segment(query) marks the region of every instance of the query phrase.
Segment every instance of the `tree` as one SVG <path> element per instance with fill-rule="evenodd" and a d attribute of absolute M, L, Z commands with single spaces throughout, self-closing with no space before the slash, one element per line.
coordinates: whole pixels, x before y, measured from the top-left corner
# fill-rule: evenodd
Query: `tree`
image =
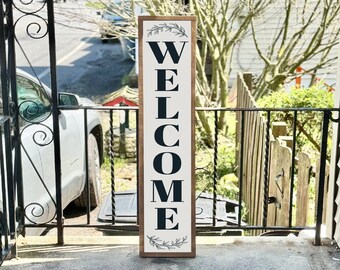
<path fill-rule="evenodd" d="M 228 84 L 233 50 L 236 44 L 247 34 L 252 34 L 256 50 L 264 63 L 263 71 L 256 77 L 255 94 L 257 99 L 271 91 L 276 91 L 288 79 L 292 79 L 296 76 L 295 69 L 306 61 L 319 57 L 319 61 L 303 72 L 310 72 L 332 64 L 333 60 L 329 58 L 330 50 L 338 43 L 339 29 L 339 0 L 285 0 L 282 7 L 282 0 L 133 0 L 124 0 L 119 4 L 109 3 L 111 11 L 127 20 L 127 24 L 121 27 L 117 26 L 112 28 L 112 34 L 121 37 L 133 38 L 137 36 L 137 17 L 134 11 L 140 9 L 144 10 L 146 14 L 163 16 L 180 15 L 195 15 L 197 19 L 197 28 L 198 39 L 196 53 L 197 78 L 196 107 L 227 107 Z M 213 139 L 212 125 L 207 113 L 199 110 L 196 115 L 200 127 L 208 145 L 212 145 Z M 279 23 L 276 28 L 274 39 L 268 44 L 261 44 L 258 32 L 266 29 L 268 20 L 272 19 L 272 14 Z M 218 122 L 219 130 L 224 130 L 226 124 L 225 117 L 225 112 L 220 112 Z M 273 8 L 278 12 L 272 13 Z"/>
<path fill-rule="evenodd" d="M 122 17 L 128 19 L 129 24 L 122 27 L 116 27 L 112 29 L 112 34 L 120 37 L 124 36 L 129 38 L 137 36 L 136 30 L 137 22 L 136 17 L 131 10 L 136 10 L 136 7 L 142 8 L 147 14 L 160 16 L 183 15 L 194 15 L 197 17 L 198 39 L 196 53 L 197 76 L 196 83 L 197 87 L 196 98 L 196 106 L 201 107 L 212 107 L 216 106 L 227 107 L 227 99 L 229 75 L 231 66 L 231 55 L 235 45 L 244 35 L 249 27 L 253 17 L 263 12 L 272 0 L 246 0 L 242 1 L 226 0 L 191 0 L 187 6 L 182 0 L 131 0 L 133 1 L 123 2 L 119 5 L 110 3 L 113 12 Z M 198 122 L 205 134 L 206 143 L 211 146 L 213 134 L 211 124 L 208 120 L 207 113 L 203 111 L 197 111 Z M 225 126 L 225 112 L 221 112 L 218 121 L 218 126 L 221 131 Z M 132 5 L 128 9 L 126 5 Z"/>
<path fill-rule="evenodd" d="M 301 87 L 297 88 L 293 86 L 288 93 L 283 89 L 276 91 L 257 100 L 257 104 L 261 108 L 332 108 L 334 104 L 333 93 L 326 90 L 323 82 L 319 82 L 308 88 Z M 298 150 L 311 154 L 314 156 L 316 155 L 315 149 L 320 156 L 321 143 L 321 133 L 320 131 L 323 117 L 323 113 L 316 111 L 306 111 L 302 113 L 298 113 L 296 120 L 297 133 L 296 138 Z M 271 122 L 277 122 L 282 121 L 288 123 L 288 134 L 292 135 L 293 131 L 292 130 L 294 120 L 294 116 L 293 112 L 285 111 L 286 112 L 281 111 L 272 114 Z"/>
<path fill-rule="evenodd" d="M 196 57 L 197 69 L 197 85 L 196 106 L 205 106 L 209 107 L 216 106 L 227 107 L 227 99 L 229 75 L 231 67 L 231 55 L 235 45 L 245 34 L 254 16 L 263 12 L 271 1 L 267 0 L 230 1 L 216 0 L 191 0 L 190 9 L 193 14 L 197 16 L 198 32 L 199 40 Z M 198 116 L 203 127 L 207 134 L 207 138 L 211 138 L 211 132 L 206 122 L 206 114 L 199 111 Z M 218 121 L 218 126 L 221 131 L 225 126 L 225 112 L 221 112 Z M 210 70 L 207 71 L 208 66 Z"/>
<path fill-rule="evenodd" d="M 339 43 L 340 4 L 340 0 L 306 0 L 300 1 L 286 0 L 284 3 L 284 11 L 280 6 L 274 15 L 278 23 L 275 33 L 269 44 L 260 43 L 258 32 L 265 31 L 273 25 L 267 22 L 271 19 L 264 14 L 258 18 L 252 18 L 251 25 L 251 31 L 255 46 L 259 56 L 264 62 L 264 67 L 261 74 L 255 79 L 255 99 L 259 98 L 273 91 L 277 91 L 284 83 L 306 73 L 313 73 L 322 68 L 326 68 L 334 64 L 336 57 L 330 57 L 331 49 Z M 308 67 L 303 70 L 301 74 L 296 74 L 296 69 L 305 63 Z"/>

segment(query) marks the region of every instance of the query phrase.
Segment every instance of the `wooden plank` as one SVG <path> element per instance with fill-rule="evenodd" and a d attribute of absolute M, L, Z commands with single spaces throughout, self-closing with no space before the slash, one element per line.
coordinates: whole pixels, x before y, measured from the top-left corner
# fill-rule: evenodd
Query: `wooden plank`
<path fill-rule="evenodd" d="M 257 111 L 253 113 L 254 122 L 253 137 L 252 135 L 253 141 L 253 149 L 252 162 L 251 160 L 252 166 L 251 182 L 252 200 L 252 205 L 251 203 L 252 209 L 252 225 L 256 225 L 257 221 L 257 205 L 258 201 L 257 190 L 257 164 L 259 156 L 261 150 L 259 148 L 259 140 L 260 124 Z"/>
<path fill-rule="evenodd" d="M 256 151 L 254 143 L 254 134 L 256 130 L 256 126 L 255 121 L 254 112 L 250 112 L 250 133 L 249 142 L 252 141 L 249 145 L 249 149 L 248 168 L 248 177 L 249 197 L 249 207 L 250 219 L 249 221 L 251 225 L 253 225 L 254 213 L 254 209 L 253 204 L 255 195 L 254 192 L 254 186 L 253 179 L 254 181 L 253 172 L 253 168 L 252 163 Z"/>
<path fill-rule="evenodd" d="M 243 73 L 243 78 L 244 82 L 246 85 L 249 91 L 252 92 L 252 85 L 253 87 L 252 78 L 252 73 L 248 73 L 250 72 L 247 73 Z"/>
<path fill-rule="evenodd" d="M 245 181 L 246 177 L 245 171 L 246 173 L 246 161 L 247 145 L 246 141 L 247 142 L 246 138 L 247 138 L 246 122 L 247 116 L 246 118 L 246 113 L 244 113 L 244 133 L 242 138 L 240 133 L 239 132 L 239 139 L 238 141 L 239 149 L 241 144 L 243 145 L 243 153 L 239 153 L 239 158 L 243 158 L 243 171 L 239 171 L 239 175 L 242 175 L 243 179 L 242 198 L 241 198 L 243 202 L 246 202 L 246 195 L 247 197 L 246 189 L 246 185 Z M 242 86 L 242 81 L 240 77 L 240 73 L 238 73 L 238 98 L 237 100 L 238 108 L 245 108 L 245 104 L 246 96 L 244 89 Z M 239 112 L 239 131 L 240 132 L 241 126 L 241 116 Z"/>
<path fill-rule="evenodd" d="M 290 178 L 291 156 L 291 149 L 285 146 L 282 146 L 279 141 L 274 141 L 276 142 L 272 142 L 271 155 L 270 177 L 269 186 L 270 189 L 269 196 L 275 198 L 277 204 L 273 203 L 269 205 L 270 212 L 268 217 L 268 225 L 289 226 L 289 216 L 290 194 L 290 184 L 291 176 Z"/>
<path fill-rule="evenodd" d="M 244 143 L 245 141 L 244 150 L 245 150 L 244 155 L 244 173 L 243 177 L 244 197 L 244 201 L 247 208 L 249 211 L 250 201 L 250 193 L 251 191 L 249 185 L 249 177 L 251 172 L 249 170 L 249 166 L 250 150 L 252 143 L 250 129 L 251 131 L 251 122 L 250 115 L 251 113 L 247 111 L 246 113 L 245 111 L 245 138 Z M 245 88 L 243 84 L 242 86 L 242 90 L 244 93 L 244 104 L 243 104 L 245 108 L 249 108 L 250 104 L 250 100 L 246 87 Z M 250 220 L 250 210 L 248 213 L 248 220 Z"/>
<path fill-rule="evenodd" d="M 257 218 L 257 223 L 254 225 L 261 225 L 263 209 L 263 175 L 264 153 L 264 132 L 265 128 L 263 123 L 263 119 L 258 113 L 259 127 L 259 133 L 258 140 L 259 142 L 258 147 L 259 151 L 257 163 L 256 177 L 257 181 L 256 190 L 257 198 L 256 211 L 255 211 Z"/>
<path fill-rule="evenodd" d="M 328 161 L 326 161 L 325 177 L 324 188 L 324 194 L 323 207 L 322 222 L 325 223 L 326 221 L 326 216 L 327 202 L 328 194 L 329 180 L 330 170 L 330 166 Z M 314 216 L 316 217 L 317 212 L 318 194 L 319 185 L 320 165 L 320 160 L 319 158 L 316 162 L 316 166 L 315 185 L 315 197 Z"/>
<path fill-rule="evenodd" d="M 247 197 L 246 195 L 247 200 L 246 204 L 248 208 L 249 213 L 248 214 L 248 223 L 252 225 L 256 217 L 254 213 L 254 207 L 255 193 L 254 188 L 255 186 L 254 181 L 253 161 L 257 151 L 254 144 L 254 135 L 257 129 L 255 112 L 247 112 L 247 122 L 246 129 L 248 134 L 247 147 L 246 173 L 247 177 L 245 178 Z M 251 97 L 251 95 L 247 87 L 243 87 L 247 97 L 245 106 L 248 108 L 254 107 L 254 103 Z"/>
<path fill-rule="evenodd" d="M 298 170 L 297 183 L 296 206 L 296 226 L 307 226 L 307 221 L 309 206 L 309 186 L 310 178 L 311 162 L 308 154 L 302 152 L 298 154 Z"/>
<path fill-rule="evenodd" d="M 291 192 L 290 188 L 291 184 L 291 164 L 292 156 L 291 149 L 288 147 L 280 145 L 280 149 L 278 153 L 279 157 L 279 164 L 281 164 L 284 174 L 284 175 L 281 179 L 281 188 L 283 193 L 283 197 L 281 197 L 281 209 L 279 209 L 278 221 L 278 225 L 287 226 L 289 226 L 289 220 L 290 200 L 290 196 Z M 279 183 L 278 183 L 280 186 L 280 181 Z M 281 172 L 281 170 L 278 171 Z"/>
<path fill-rule="evenodd" d="M 266 125 L 266 121 L 259 112 L 258 115 L 260 121 L 259 122 L 260 133 L 259 140 L 260 138 L 259 147 L 260 151 L 257 166 L 258 166 L 257 173 L 257 188 L 256 193 L 258 194 L 256 211 L 257 219 L 257 225 L 262 225 L 263 219 L 264 196 L 264 175 L 265 147 Z M 268 158 L 269 162 L 268 165 L 268 169 L 269 179 L 270 177 L 270 154 L 271 150 L 269 148 L 269 154 Z M 269 147 L 271 148 L 271 143 L 269 143 Z M 270 213 L 270 208 L 269 211 Z"/>
<path fill-rule="evenodd" d="M 262 147 L 263 135 L 263 127 L 259 113 L 256 113 L 255 118 L 256 116 L 256 131 L 254 135 L 254 149 L 256 149 L 256 153 L 253 158 L 252 168 L 253 167 L 252 173 L 253 181 L 253 206 L 252 204 L 253 212 L 253 217 L 252 224 L 256 226 L 256 225 L 260 225 L 259 220 L 259 211 L 260 211 L 259 207 L 262 207 L 261 201 L 263 201 L 263 199 L 260 195 L 261 184 L 264 180 L 260 178 L 260 172 L 263 168 L 261 165 L 263 151 Z M 253 230 L 252 235 L 257 235 L 262 232 Z"/>
<path fill-rule="evenodd" d="M 279 145 L 279 141 L 274 141 L 270 143 L 270 149 L 271 157 L 269 160 L 269 179 L 275 179 L 275 177 L 277 170 L 278 165 L 277 162 L 276 154 L 278 150 Z M 268 205 L 267 216 L 267 225 L 270 226 L 275 226 L 277 222 L 277 207 L 275 203 L 273 203 Z M 272 197 L 277 198 L 277 188 L 274 181 L 269 181 L 268 185 L 268 197 Z"/>
<path fill-rule="evenodd" d="M 283 143 L 282 144 L 292 149 L 293 145 L 293 136 L 279 136 L 278 139 L 279 140 Z"/>
<path fill-rule="evenodd" d="M 245 113 L 246 117 L 246 123 L 245 127 L 246 135 L 246 141 L 244 157 L 245 157 L 244 164 L 245 172 L 243 180 L 243 184 L 245 188 L 246 198 L 245 202 L 247 206 L 248 210 L 249 209 L 250 201 L 250 191 L 251 193 L 249 186 L 249 178 L 250 174 L 249 169 L 249 163 L 248 161 L 250 157 L 250 148 L 252 141 L 250 140 L 251 136 L 250 129 L 250 113 L 248 112 Z M 250 217 L 250 211 L 248 214 L 248 217 Z"/>
<path fill-rule="evenodd" d="M 247 114 L 245 111 L 244 116 L 244 136 L 242 141 L 244 150 L 243 154 L 242 152 L 243 158 L 243 173 L 242 171 L 243 179 L 243 198 L 242 198 L 245 203 L 247 203 L 247 194 L 246 177 L 247 177 L 245 172 L 247 171 L 246 167 L 247 165 L 246 161 L 247 145 L 247 137 L 248 131 L 246 127 L 247 127 Z M 240 89 L 241 87 L 242 97 L 241 105 L 244 109 L 246 100 L 246 95 L 243 89 L 241 80 L 240 79 L 241 84 Z"/>
<path fill-rule="evenodd" d="M 284 122 L 273 122 L 271 125 L 272 131 L 272 135 L 273 133 L 274 138 L 276 138 L 280 136 L 286 136 L 287 134 L 287 124 Z"/>

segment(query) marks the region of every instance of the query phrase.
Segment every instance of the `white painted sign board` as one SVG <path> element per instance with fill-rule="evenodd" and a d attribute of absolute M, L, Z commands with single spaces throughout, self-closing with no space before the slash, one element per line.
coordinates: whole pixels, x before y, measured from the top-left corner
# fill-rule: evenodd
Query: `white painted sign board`
<path fill-rule="evenodd" d="M 195 208 L 194 153 L 194 107 L 196 22 L 194 17 L 163 17 L 141 16 L 139 20 L 139 143 L 139 200 L 140 244 L 140 257 L 195 257 Z"/>

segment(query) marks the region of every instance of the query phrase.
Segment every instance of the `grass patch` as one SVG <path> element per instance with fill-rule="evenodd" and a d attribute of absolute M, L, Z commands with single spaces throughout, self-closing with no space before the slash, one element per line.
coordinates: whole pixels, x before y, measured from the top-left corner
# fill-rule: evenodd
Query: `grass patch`
<path fill-rule="evenodd" d="M 136 168 L 137 164 L 135 163 L 130 163 L 123 159 L 118 158 L 114 158 L 114 179 L 115 191 L 119 191 L 136 190 L 137 186 Z M 111 166 L 110 161 L 108 157 L 106 157 L 102 166 L 101 165 L 102 188 L 102 192 L 105 194 L 111 191 L 111 184 L 112 179 L 111 172 Z"/>

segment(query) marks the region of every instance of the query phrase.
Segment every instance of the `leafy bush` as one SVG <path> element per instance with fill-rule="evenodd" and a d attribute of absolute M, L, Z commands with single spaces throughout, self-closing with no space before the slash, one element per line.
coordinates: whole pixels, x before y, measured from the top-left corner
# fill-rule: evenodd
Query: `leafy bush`
<path fill-rule="evenodd" d="M 323 89 L 323 85 L 321 82 L 309 88 L 301 88 L 303 89 L 292 88 L 289 93 L 282 91 L 274 92 L 270 95 L 258 100 L 258 107 L 263 108 L 333 108 L 333 93 Z M 299 150 L 304 151 L 308 153 L 312 153 L 316 151 L 320 152 L 321 132 L 323 116 L 323 111 L 306 111 L 304 112 L 298 112 L 297 117 L 297 146 Z M 287 122 L 289 135 L 292 135 L 293 120 L 294 116 L 293 112 L 277 112 L 272 114 L 271 122 L 278 121 Z"/>
<path fill-rule="evenodd" d="M 282 90 L 271 94 L 258 100 L 258 107 L 271 108 L 332 108 L 334 103 L 333 98 L 333 93 L 325 90 L 321 82 L 316 84 L 309 88 L 297 88 L 293 87 L 289 93 Z"/>

